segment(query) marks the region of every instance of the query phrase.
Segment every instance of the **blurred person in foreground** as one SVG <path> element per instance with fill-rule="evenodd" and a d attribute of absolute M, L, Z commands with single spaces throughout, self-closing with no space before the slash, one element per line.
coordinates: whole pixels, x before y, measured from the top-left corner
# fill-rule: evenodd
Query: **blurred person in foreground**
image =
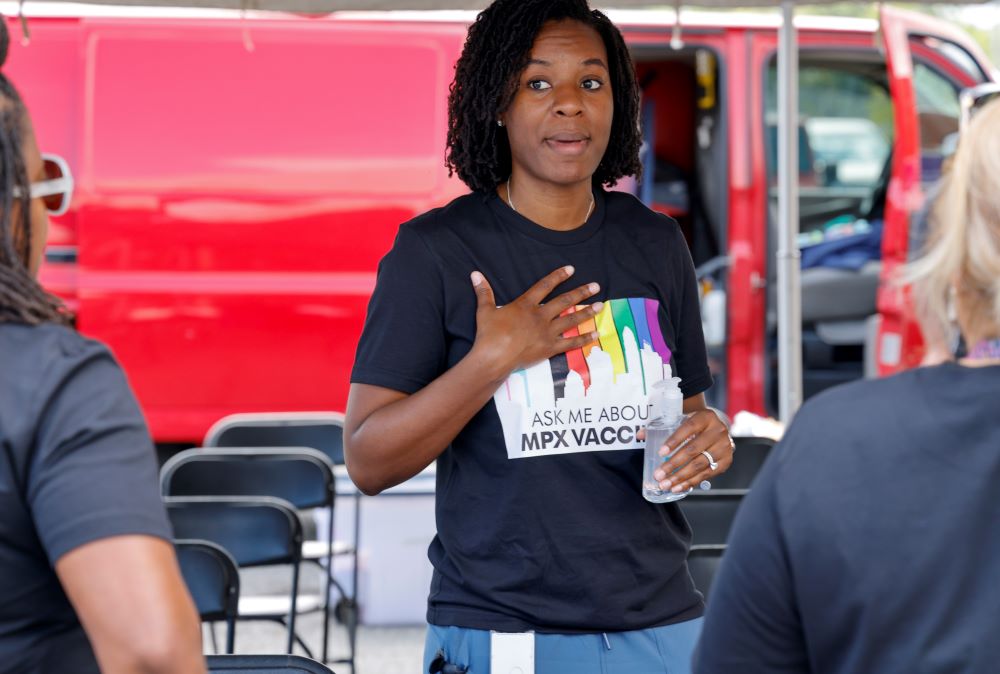
<path fill-rule="evenodd" d="M 932 235 L 924 254 L 907 269 L 926 326 L 942 334 L 954 320 L 969 348 L 966 358 L 832 389 L 804 406 L 756 480 L 737 517 L 711 597 L 694 669 L 700 674 L 811 673 L 996 673 L 1000 659 L 1000 596 L 997 585 L 1000 562 L 1000 258 L 1000 100 L 983 107 L 962 140 L 932 218 Z"/>
<path fill-rule="evenodd" d="M 67 311 L 35 280 L 48 228 L 48 211 L 61 212 L 69 201 L 72 184 L 64 161 L 40 155 L 30 118 L 15 88 L 0 71 L 0 514 L 0 671 L 36 673 L 61 672 L 79 674 L 102 671 L 106 674 L 138 672 L 204 673 L 199 618 L 179 571 L 171 539 L 171 530 L 159 495 L 155 454 L 141 415 L 123 374 L 106 348 L 75 333 Z M 0 17 L 0 68 L 6 59 L 9 37 L 4 17 Z"/>
<path fill-rule="evenodd" d="M 726 470 L 732 462 L 732 441 L 719 415 L 707 408 L 704 392 L 712 383 L 704 346 L 693 263 L 678 223 L 649 210 L 633 196 L 604 189 L 639 171 L 638 89 L 628 49 L 617 27 L 583 0 L 496 0 L 471 25 L 450 92 L 448 162 L 473 192 L 402 225 L 393 248 L 382 261 L 352 376 L 345 431 L 347 465 L 353 480 L 365 493 L 375 493 L 406 480 L 437 461 L 436 534 L 428 553 L 435 569 L 429 600 L 424 672 L 489 672 L 492 658 L 532 657 L 536 674 L 619 672 L 688 672 L 704 606 L 685 565 L 692 532 L 676 503 L 653 504 L 642 497 L 643 454 L 640 430 L 647 415 L 645 385 L 661 379 L 668 363 L 679 378 L 686 420 L 659 452 L 678 451 L 657 470 L 660 489 L 683 492 Z"/>

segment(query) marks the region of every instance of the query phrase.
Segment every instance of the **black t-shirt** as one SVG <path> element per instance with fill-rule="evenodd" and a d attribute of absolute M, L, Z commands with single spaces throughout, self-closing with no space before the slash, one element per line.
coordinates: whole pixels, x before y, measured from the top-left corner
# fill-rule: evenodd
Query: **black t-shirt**
<path fill-rule="evenodd" d="M 994 674 L 1000 662 L 1000 495 L 1000 366 L 970 368 L 949 364 L 910 371 L 882 380 L 859 382 L 825 392 L 804 406 L 756 480 L 737 517 L 719 573 L 714 582 L 695 667 L 697 674 L 857 674 L 861 673 Z"/>
<path fill-rule="evenodd" d="M 0 670 L 24 672 L 98 672 L 92 649 L 52 567 L 62 555 L 86 543 L 115 535 L 144 534 L 169 539 L 171 532 L 159 494 L 155 453 L 142 417 L 121 370 L 103 346 L 56 325 L 26 326 L 0 323 L 0 571 Z"/>
<path fill-rule="evenodd" d="M 478 412 L 437 460 L 436 535 L 428 553 L 435 570 L 429 598 L 429 623 L 505 631 L 586 632 L 637 629 L 677 622 L 700 616 L 704 605 L 685 568 L 691 530 L 676 506 L 646 503 L 640 492 L 642 454 L 634 432 L 646 422 L 646 386 L 661 378 L 667 361 L 681 378 L 685 398 L 710 387 L 693 264 L 677 223 L 650 211 L 630 195 L 597 191 L 593 215 L 580 228 L 565 232 L 548 230 L 514 212 L 494 194 L 471 193 L 402 225 L 392 250 L 382 261 L 351 381 L 416 393 L 467 355 L 476 335 L 476 299 L 469 273 L 479 269 L 492 285 L 498 306 L 515 300 L 540 278 L 571 263 L 577 271 L 554 295 L 590 282 L 600 283 L 604 311 L 584 330 L 599 329 L 600 345 L 563 354 L 511 375 L 492 400 Z"/>

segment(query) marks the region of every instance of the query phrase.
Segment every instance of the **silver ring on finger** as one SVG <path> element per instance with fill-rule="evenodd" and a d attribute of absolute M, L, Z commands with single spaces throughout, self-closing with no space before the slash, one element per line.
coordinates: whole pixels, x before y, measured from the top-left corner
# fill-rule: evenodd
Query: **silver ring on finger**
<path fill-rule="evenodd" d="M 708 460 L 708 466 L 710 470 L 714 472 L 718 468 L 718 464 L 710 453 L 707 450 L 700 453 Z"/>

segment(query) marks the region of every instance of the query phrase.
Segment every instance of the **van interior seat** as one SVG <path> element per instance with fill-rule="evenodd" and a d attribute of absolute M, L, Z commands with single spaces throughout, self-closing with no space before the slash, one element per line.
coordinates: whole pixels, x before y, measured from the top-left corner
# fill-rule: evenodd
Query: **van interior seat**
<path fill-rule="evenodd" d="M 808 268 L 801 271 L 801 301 L 803 322 L 823 322 L 854 319 L 862 320 L 876 312 L 876 297 L 881 269 L 881 261 L 869 261 L 858 271 L 821 267 Z"/>
<path fill-rule="evenodd" d="M 871 315 L 877 313 L 876 306 L 877 291 L 881 270 L 881 260 L 873 260 L 865 263 L 859 270 L 851 270 L 821 267 L 800 270 L 801 305 L 803 323 L 821 323 L 846 320 L 864 320 Z M 768 200 L 770 230 L 767 242 L 769 263 L 768 267 L 766 327 L 769 335 L 777 331 L 777 266 L 774 261 L 778 244 L 778 234 L 776 230 L 778 219 L 776 200 Z"/>

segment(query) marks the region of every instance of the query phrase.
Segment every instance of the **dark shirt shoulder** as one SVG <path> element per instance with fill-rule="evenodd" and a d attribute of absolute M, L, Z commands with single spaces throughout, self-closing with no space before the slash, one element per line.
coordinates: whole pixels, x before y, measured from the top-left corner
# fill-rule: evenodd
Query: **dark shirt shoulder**
<path fill-rule="evenodd" d="M 852 461 L 870 462 L 874 454 L 888 461 L 895 461 L 906 455 L 912 459 L 914 447 L 923 447 L 938 435 L 954 432 L 965 424 L 975 424 L 975 416 L 983 412 L 973 389 L 980 395 L 988 395 L 991 389 L 997 391 L 993 377 L 983 376 L 973 368 L 964 368 L 954 364 L 912 369 L 886 378 L 861 380 L 826 390 L 807 401 L 798 412 L 776 454 L 780 464 L 788 464 L 810 476 L 817 472 L 806 468 L 819 462 L 837 464 Z M 876 454 L 871 449 L 876 443 L 879 449 Z"/>
<path fill-rule="evenodd" d="M 486 204 L 490 196 L 477 191 L 459 196 L 447 204 L 424 212 L 401 224 L 399 230 L 401 236 L 397 238 L 394 248 L 400 245 L 401 241 L 404 245 L 410 241 L 409 237 L 421 239 L 433 254 L 437 247 L 434 242 L 443 237 L 451 238 L 456 235 L 474 235 L 476 226 L 482 227 L 484 219 L 490 215 Z"/>
<path fill-rule="evenodd" d="M 0 467 L 0 558 L 0 660 L 17 671 L 53 671 L 46 654 L 57 650 L 66 656 L 58 665 L 65 671 L 96 671 L 96 666 L 77 618 L 52 568 L 63 555 L 87 543 L 118 535 L 146 535 L 169 539 L 171 532 L 159 494 L 155 452 L 140 411 L 122 370 L 106 347 L 62 326 L 0 324 Z"/>
<path fill-rule="evenodd" d="M 995 486 L 1000 476 L 1000 427 L 995 422 L 1000 396 L 1000 367 L 969 368 L 950 363 L 839 387 L 813 398 L 801 409 L 745 498 L 731 532 L 725 558 L 715 582 L 695 671 L 701 674 L 737 671 L 748 674 L 771 672 L 849 674 L 857 672 L 994 672 L 1000 651 L 992 637 L 996 624 L 996 597 L 983 570 L 1000 565 L 1000 541 L 988 535 L 1000 518 Z"/>

